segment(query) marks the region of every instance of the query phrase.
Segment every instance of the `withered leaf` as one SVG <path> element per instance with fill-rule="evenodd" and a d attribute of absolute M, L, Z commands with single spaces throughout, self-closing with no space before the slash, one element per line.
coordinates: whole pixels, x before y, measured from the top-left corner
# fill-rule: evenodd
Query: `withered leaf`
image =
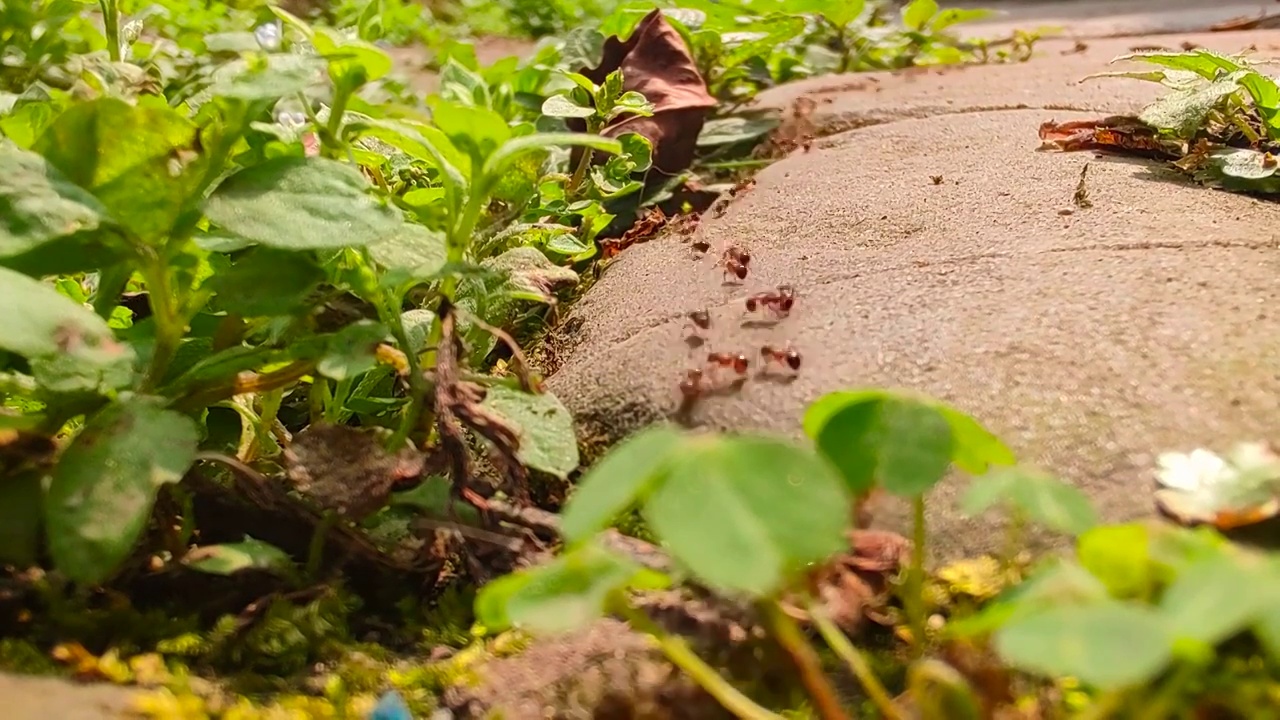
<path fill-rule="evenodd" d="M 1067 152 L 1085 150 L 1104 150 L 1138 155 L 1176 158 L 1181 156 L 1181 146 L 1179 142 L 1160 138 L 1154 129 L 1147 126 L 1136 118 L 1128 116 L 1112 116 L 1096 120 L 1072 121 L 1061 123 L 1050 120 L 1042 123 L 1039 129 L 1039 136 L 1042 141 L 1041 150 L 1051 150 Z"/>
<path fill-rule="evenodd" d="M 668 22 L 660 10 L 655 9 L 643 19 L 625 43 L 614 36 L 605 42 L 601 64 L 596 68 L 582 70 L 582 74 L 599 85 L 613 71 L 622 70 L 623 90 L 639 92 L 655 107 L 651 117 L 623 116 L 600 133 L 607 137 L 617 137 L 625 133 L 636 133 L 649 140 L 653 148 L 653 167 L 666 174 L 677 174 L 692 165 L 698 138 L 709 110 L 717 105 L 715 98 L 711 96 L 691 54 L 679 32 Z M 574 118 L 567 123 L 576 131 L 585 131 L 585 122 Z M 573 163 L 579 157 L 580 149 L 574 152 Z"/>
<path fill-rule="evenodd" d="M 620 238 L 604 240 L 601 242 L 604 258 L 612 258 L 631 245 L 652 239 L 662 228 L 668 224 L 668 219 L 661 208 L 655 206 L 642 218 L 628 229 Z"/>
<path fill-rule="evenodd" d="M 334 511 L 346 519 L 358 520 L 383 507 L 392 490 L 417 480 L 424 470 L 424 456 L 413 448 L 406 448 L 394 454 L 388 452 L 373 434 L 342 425 L 316 424 L 299 433 L 284 454 L 287 477 L 301 493 L 320 506 Z"/>

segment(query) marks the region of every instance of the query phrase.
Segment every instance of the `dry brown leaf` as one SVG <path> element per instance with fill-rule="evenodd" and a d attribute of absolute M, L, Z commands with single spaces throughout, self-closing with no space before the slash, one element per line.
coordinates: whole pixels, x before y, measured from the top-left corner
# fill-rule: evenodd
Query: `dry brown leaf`
<path fill-rule="evenodd" d="M 1112 116 L 1096 120 L 1072 121 L 1061 123 L 1050 120 L 1042 123 L 1039 129 L 1039 136 L 1042 141 L 1041 150 L 1051 150 L 1067 152 L 1085 150 L 1106 150 L 1129 154 L 1152 155 L 1174 158 L 1181 156 L 1180 147 L 1177 143 L 1160 139 L 1154 130 L 1132 116 Z"/>
<path fill-rule="evenodd" d="M 406 448 L 395 454 L 389 453 L 373 434 L 342 425 L 316 424 L 299 433 L 284 454 L 287 476 L 299 491 L 321 506 L 334 511 L 344 518 L 358 520 L 381 508 L 394 488 L 418 479 L 424 470 L 424 456 L 413 448 Z"/>
<path fill-rule="evenodd" d="M 647 241 L 651 239 L 668 224 L 668 220 L 661 207 L 653 207 L 646 215 L 630 227 L 620 238 L 604 240 L 600 241 L 604 258 L 612 258 L 631 245 Z"/>
<path fill-rule="evenodd" d="M 624 90 L 640 92 L 655 108 L 652 117 L 623 116 L 601 132 L 605 137 L 617 137 L 626 133 L 637 133 L 647 138 L 653 146 L 653 167 L 661 172 L 674 175 L 688 168 L 692 163 L 698 138 L 709 110 L 717 105 L 715 98 L 711 96 L 691 54 L 677 30 L 656 9 L 643 19 L 625 43 L 614 36 L 605 42 L 601 64 L 596 69 L 583 69 L 581 73 L 599 85 L 612 71 L 621 70 Z M 585 131 L 585 121 L 569 120 L 570 127 L 577 131 Z M 582 151 L 574 151 L 573 164 Z"/>

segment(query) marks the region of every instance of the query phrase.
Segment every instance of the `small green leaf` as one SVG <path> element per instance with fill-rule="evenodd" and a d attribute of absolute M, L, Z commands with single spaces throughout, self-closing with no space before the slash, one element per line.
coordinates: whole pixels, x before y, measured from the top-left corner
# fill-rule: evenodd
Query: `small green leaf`
<path fill-rule="evenodd" d="M 1070 605 L 1089 605 L 1110 599 L 1107 589 L 1098 579 L 1078 564 L 1055 558 L 1043 563 L 1022 582 L 1003 591 L 996 601 L 986 605 L 974 615 L 948 622 L 947 633 L 959 637 L 981 637 L 989 635 L 1014 620 L 1032 615 L 1048 608 Z"/>
<path fill-rule="evenodd" d="M 506 274 L 508 280 L 501 289 L 512 298 L 547 303 L 554 299 L 554 291 L 561 286 L 576 284 L 579 280 L 578 275 L 571 269 L 554 265 L 538 248 L 526 247 L 515 247 L 494 258 L 485 259 L 481 267 Z"/>
<path fill-rule="evenodd" d="M 195 570 L 209 574 L 227 576 L 251 569 L 288 573 L 294 568 L 292 558 L 282 550 L 274 546 L 250 537 L 246 537 L 242 542 L 198 547 L 187 553 L 183 558 L 183 564 Z"/>
<path fill-rule="evenodd" d="M 369 246 L 369 252 L 374 261 L 384 269 L 383 285 L 390 287 L 398 287 L 409 282 L 422 282 L 434 278 L 444 266 L 447 258 L 447 251 L 443 235 L 424 226 L 405 222 L 394 236 L 375 243 Z"/>
<path fill-rule="evenodd" d="M 969 23 L 985 19 L 994 15 L 993 10 L 980 8 L 970 9 L 947 8 L 939 10 L 933 17 L 929 24 L 932 30 L 937 32 L 958 24 Z"/>
<path fill-rule="evenodd" d="M 856 493 L 865 492 L 878 485 L 895 495 L 912 496 L 925 493 L 942 478 L 951 462 L 953 444 L 950 426 L 942 415 L 930 405 L 904 397 L 881 394 L 867 396 L 863 401 L 847 404 L 826 419 L 815 439 L 819 450 L 839 468 L 850 489 Z"/>
<path fill-rule="evenodd" d="M 79 583 L 96 584 L 106 579 L 129 556 L 149 519 L 156 495 L 162 485 L 179 481 L 195 459 L 199 434 L 195 421 L 184 415 L 164 409 L 164 399 L 133 395 L 113 403 L 91 417 L 63 453 L 53 474 L 45 502 L 45 520 L 50 552 L 57 568 Z"/>
<path fill-rule="evenodd" d="M 906 29 L 919 32 L 939 11 L 937 0 L 912 0 L 909 4 L 902 9 L 902 22 Z"/>
<path fill-rule="evenodd" d="M 317 371 L 323 376 L 339 381 L 359 375 L 376 367 L 376 348 L 378 344 L 388 340 L 388 333 L 385 327 L 371 320 L 360 320 L 342 329 L 328 338 L 328 346 L 326 354 L 317 365 Z"/>
<path fill-rule="evenodd" d="M 1219 53 L 1201 48 L 1197 48 L 1189 51 L 1172 53 L 1159 51 L 1133 53 L 1119 56 L 1110 62 L 1114 63 L 1125 61 L 1140 61 L 1195 73 L 1207 80 L 1215 80 L 1221 75 L 1232 73 L 1243 69 L 1239 63 Z"/>
<path fill-rule="evenodd" d="M 206 201 L 205 211 L 211 221 L 224 229 L 263 245 L 292 250 L 346 247 L 367 245 L 397 232 L 403 224 L 398 211 L 375 200 L 368 192 L 370 186 L 358 170 L 338 162 L 320 158 L 282 157 L 239 171 L 222 183 Z"/>
<path fill-rule="evenodd" d="M 479 166 L 511 138 L 511 130 L 504 118 L 493 110 L 438 100 L 431 104 L 432 118 L 437 126 L 448 138 L 452 145 L 470 157 L 473 168 Z"/>
<path fill-rule="evenodd" d="M 1002 658 L 1021 670 L 1052 677 L 1070 676 L 1104 691 L 1151 681 L 1163 670 L 1172 658 L 1172 642 L 1158 614 L 1148 608 L 1115 602 L 1103 602 L 1098 604 L 1054 608 L 1011 622 L 995 634 L 995 646 Z"/>
<path fill-rule="evenodd" d="M 1050 529 L 1073 535 L 1083 533 L 1097 524 L 1097 515 L 1087 496 L 1076 488 L 1044 473 L 1025 469 L 1001 468 L 975 479 L 961 499 L 961 509 L 966 515 L 975 516 L 996 505 L 1021 514 L 1027 519 Z"/>
<path fill-rule="evenodd" d="M 585 118 L 593 116 L 596 112 L 594 108 L 579 105 L 566 95 L 549 96 L 544 102 L 541 109 L 543 115 L 561 118 Z"/>
<path fill-rule="evenodd" d="M 1146 597 L 1153 585 L 1153 570 L 1151 566 L 1149 532 L 1142 524 L 1098 526 L 1078 537 L 1076 553 L 1080 563 L 1106 585 L 1112 595 L 1120 599 Z"/>
<path fill-rule="evenodd" d="M 555 147 L 563 147 L 580 146 L 614 154 L 622 151 L 622 145 L 616 140 L 586 133 L 537 133 L 513 138 L 506 142 L 485 161 L 483 175 L 491 183 L 507 171 L 516 160 L 525 153 Z"/>
<path fill-rule="evenodd" d="M 144 243 L 153 244 L 164 241 L 196 188 L 199 173 L 184 173 L 184 155 L 195 157 L 196 126 L 182 114 L 160 102 L 130 104 L 114 97 L 104 97 L 74 105 L 56 119 L 40 138 L 34 149 L 42 155 L 70 181 L 92 193 L 116 221 L 130 230 L 133 236 Z"/>
<path fill-rule="evenodd" d="M 210 280 L 208 285 L 218 295 L 218 307 L 245 317 L 276 316 L 293 314 L 302 308 L 313 289 L 325 278 L 324 270 L 308 252 L 296 252 L 261 246 L 236 259 L 230 269 L 216 274 Z"/>
<path fill-rule="evenodd" d="M 775 117 L 763 115 L 759 116 L 749 116 L 735 115 L 722 118 L 714 118 L 707 121 L 704 125 L 697 142 L 699 147 L 711 147 L 733 144 L 757 139 L 771 133 L 779 124 L 779 120 Z"/>
<path fill-rule="evenodd" d="M 1173 583 L 1164 592 L 1160 601 L 1160 611 L 1174 640 L 1193 640 L 1213 646 L 1248 628 L 1261 618 L 1266 610 L 1280 602 L 1280 579 L 1272 568 L 1267 566 L 1258 558 L 1248 558 L 1241 555 L 1223 553 L 1219 556 L 1201 560 L 1181 569 Z"/>
<path fill-rule="evenodd" d="M 584 545 L 577 548 L 544 565 L 505 576 L 484 586 L 477 595 L 475 606 L 477 620 L 490 630 L 500 630 L 511 626 L 541 634 L 559 634 L 583 627 L 604 616 L 610 595 L 628 588 L 659 589 L 669 585 L 669 579 L 660 573 L 642 568 L 629 560 L 594 545 Z"/>
<path fill-rule="evenodd" d="M 291 54 L 270 54 L 262 58 L 239 58 L 217 68 L 213 73 L 210 91 L 214 96 L 232 98 L 248 102 L 278 99 L 304 91 L 314 84 L 324 80 L 325 63 L 315 56 Z"/>
<path fill-rule="evenodd" d="M 91 262 L 95 259 L 87 256 L 83 246 L 102 243 L 102 235 L 111 224 L 107 210 L 88 192 L 74 184 L 38 154 L 20 149 L 6 140 L 0 140 L 0 263 L 19 266 L 40 275 L 49 272 L 70 272 L 95 266 L 76 262 L 80 257 Z M 70 237 L 75 241 L 69 252 L 41 253 L 52 241 Z"/>
<path fill-rule="evenodd" d="M 797 12 L 819 14 L 836 28 L 843 28 L 861 15 L 865 7 L 865 0 L 799 0 L 789 5 L 791 9 Z"/>
<path fill-rule="evenodd" d="M 671 554 L 705 584 L 716 589 L 766 598 L 782 590 L 806 565 L 822 561 L 846 548 L 851 518 L 851 500 L 835 471 L 813 452 L 776 438 L 747 436 L 716 436 L 692 439 L 669 461 L 666 478 L 642 505 L 643 516 Z"/>
<path fill-rule="evenodd" d="M 1271 78 L 1255 71 L 1249 70 L 1242 74 L 1239 80 L 1240 84 L 1248 91 L 1263 122 L 1269 138 L 1273 140 L 1280 138 L 1280 86 Z"/>
<path fill-rule="evenodd" d="M 564 479 L 579 466 L 579 456 L 572 415 L 556 397 L 549 393 L 534 394 L 499 385 L 489 388 L 482 406 L 505 418 L 521 439 L 516 453 L 517 459 L 526 466 Z"/>
<path fill-rule="evenodd" d="M 0 350 L 11 352 L 34 361 L 59 361 L 69 364 L 79 375 L 99 377 L 103 379 L 126 377 L 131 373 L 134 353 L 130 347 L 117 342 L 106 322 L 86 307 L 67 298 L 50 286 L 6 268 L 0 268 Z M 109 387 L 121 387 L 113 382 L 108 382 Z"/>
<path fill-rule="evenodd" d="M 648 428 L 624 440 L 590 468 L 581 478 L 567 500 L 561 516 L 561 533 L 568 542 L 575 543 L 588 539 L 605 528 L 621 512 L 638 502 L 642 502 L 664 475 L 666 465 L 682 445 L 684 437 L 675 427 L 664 424 Z"/>
<path fill-rule="evenodd" d="M 313 29 L 311 40 L 318 53 L 328 61 L 330 78 L 336 83 L 352 89 L 383 77 L 393 69 L 393 62 L 389 55 L 373 44 L 356 38 L 344 37 L 336 30 L 318 27 Z"/>
<path fill-rule="evenodd" d="M 1209 114 L 1242 88 L 1235 74 L 1197 88 L 1170 92 L 1143 109 L 1138 119 L 1152 127 L 1169 132 L 1180 138 L 1190 138 L 1204 124 Z"/>

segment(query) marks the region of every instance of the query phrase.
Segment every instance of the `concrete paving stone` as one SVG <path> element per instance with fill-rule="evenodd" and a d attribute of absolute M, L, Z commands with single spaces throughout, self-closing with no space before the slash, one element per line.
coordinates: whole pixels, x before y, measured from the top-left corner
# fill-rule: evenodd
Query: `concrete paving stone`
<path fill-rule="evenodd" d="M 127 688 L 105 684 L 82 684 L 56 678 L 16 675 L 0 673 L 0 697 L 3 701 L 0 716 L 6 720 L 115 720 L 133 716 L 128 713 L 136 692 Z"/>
<path fill-rule="evenodd" d="M 977 416 L 1008 441 L 1023 460 L 1048 467 L 1084 488 L 1110 520 L 1149 515 L 1151 470 L 1157 452 L 1266 436 L 1280 390 L 1280 315 L 1271 310 L 1277 298 L 1276 204 L 1195 186 L 1153 162 L 1036 152 L 1036 128 L 1045 118 L 1076 119 L 1085 115 L 1026 110 L 975 113 L 899 122 L 844 134 L 835 146 L 791 156 L 761 172 L 757 186 L 718 220 L 707 218 L 702 231 L 715 248 L 735 242 L 752 251 L 752 273 L 742 286 L 724 286 L 713 257 L 694 261 L 689 246 L 665 237 L 627 250 L 574 309 L 557 338 L 558 369 L 548 384 L 580 418 L 589 436 L 615 440 L 675 410 L 682 371 L 699 363 L 683 342 L 683 314 L 707 306 L 715 323 L 706 349 L 757 353 L 761 344 L 791 342 L 804 354 L 804 367 L 792 384 L 752 380 L 737 394 L 706 399 L 693 414 L 696 422 L 717 428 L 775 431 L 799 437 L 804 406 L 827 391 L 867 385 L 914 388 L 942 398 Z M 966 521 L 954 513 L 955 481 L 936 496 L 930 519 L 945 558 L 992 548 L 998 540 L 989 523 Z M 773 327 L 742 328 L 744 296 L 783 283 L 795 285 L 800 296 L 790 317 Z M 1087 160 L 1092 207 L 1066 215 L 1081 167 Z M 905 527 L 900 507 L 881 515 L 887 527 Z"/>
<path fill-rule="evenodd" d="M 1236 53 L 1256 47 L 1255 58 L 1280 58 L 1280 30 L 1227 33 L 1202 33 L 1175 37 L 1161 36 L 1110 38 L 1086 42 L 1086 50 L 1074 53 L 1074 41 L 1048 39 L 1037 44 L 1035 56 L 1026 63 L 988 64 L 825 76 L 775 87 L 757 97 L 757 107 L 786 109 L 802 96 L 819 101 L 812 118 L 819 136 L 898 120 L 977 111 L 1031 108 L 1086 111 L 1113 114 L 1136 112 L 1159 96 L 1164 89 L 1154 83 L 1124 79 L 1082 79 L 1092 74 L 1151 65 L 1125 62 L 1109 65 L 1112 60 L 1137 48 L 1166 47 L 1178 50 L 1184 41 L 1219 52 Z"/>
<path fill-rule="evenodd" d="M 998 11 L 997 15 L 980 22 L 957 26 L 962 35 L 973 37 L 998 37 L 1007 35 L 1015 29 L 1033 29 L 1040 26 L 1064 26 L 1074 37 L 1100 37 L 1171 33 L 1190 33 L 1204 31 L 1216 24 L 1242 17 L 1257 17 L 1265 13 L 1276 13 L 1275 3 L 1262 0 L 1224 0 L 1212 3 L 1201 0 L 1049 0 L 1042 2 L 975 0 L 944 2 L 940 3 L 945 7 L 986 8 Z"/>

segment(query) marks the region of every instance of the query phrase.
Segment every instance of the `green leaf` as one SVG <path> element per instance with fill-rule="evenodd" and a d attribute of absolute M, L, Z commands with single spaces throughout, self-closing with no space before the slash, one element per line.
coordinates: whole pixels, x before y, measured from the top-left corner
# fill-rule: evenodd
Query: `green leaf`
<path fill-rule="evenodd" d="M 336 30 L 318 27 L 313 29 L 311 40 L 318 53 L 329 62 L 329 75 L 335 84 L 353 89 L 387 75 L 393 67 L 393 63 L 389 55 L 373 44 L 356 38 L 344 37 Z"/>
<path fill-rule="evenodd" d="M 863 493 L 878 485 L 892 493 L 904 496 L 924 494 L 942 478 L 951 462 L 953 443 L 950 425 L 934 407 L 909 398 L 883 394 L 869 394 L 861 401 L 847 404 L 827 418 L 815 438 L 818 448 L 841 472 L 849 488 L 856 493 Z"/>
<path fill-rule="evenodd" d="M 550 117 L 567 118 L 587 118 L 595 115 L 595 109 L 591 107 L 586 107 L 575 103 L 569 96 L 561 94 L 548 97 L 544 102 L 541 109 L 542 114 Z"/>
<path fill-rule="evenodd" d="M 199 434 L 195 421 L 184 415 L 164 409 L 164 399 L 133 395 L 117 401 L 90 418 L 63 453 L 53 473 L 45 503 L 45 520 L 50 552 L 57 568 L 77 582 L 94 585 L 106 579 L 130 555 L 149 519 L 156 495 L 162 485 L 179 481 L 195 459 Z"/>
<path fill-rule="evenodd" d="M 1241 90 L 1237 75 L 1231 75 L 1201 87 L 1185 90 L 1176 90 L 1165 95 L 1143 109 L 1138 119 L 1152 127 L 1172 133 L 1181 138 L 1190 138 L 1204 124 L 1209 113 L 1224 103 L 1228 97 Z"/>
<path fill-rule="evenodd" d="M 1045 609 L 1070 605 L 1087 605 L 1110 600 L 1107 589 L 1099 580 L 1078 564 L 1054 558 L 1033 571 L 1023 582 L 1005 590 L 995 601 L 986 605 L 973 615 L 948 622 L 947 633 L 957 637 L 985 637 L 1014 620 L 1032 615 Z"/>
<path fill-rule="evenodd" d="M 994 16 L 994 11 L 982 8 L 968 9 L 947 8 L 936 12 L 929 25 L 936 33 L 954 25 L 979 21 Z"/>
<path fill-rule="evenodd" d="M 803 13 L 818 13 L 836 28 L 843 28 L 861 15 L 865 7 L 865 0 L 801 0 L 789 4 L 788 9 Z"/>
<path fill-rule="evenodd" d="M 360 320 L 343 328 L 328 339 L 328 349 L 326 354 L 317 365 L 317 370 L 321 375 L 337 381 L 351 378 L 373 369 L 377 365 L 376 350 L 378 344 L 389 340 L 389 333 L 384 326 L 371 320 Z"/>
<path fill-rule="evenodd" d="M 281 157 L 239 171 L 222 183 L 206 201 L 205 211 L 211 221 L 224 229 L 263 245 L 290 250 L 329 248 L 368 245 L 401 229 L 402 221 L 398 211 L 377 201 L 367 191 L 371 188 L 357 169 L 334 161 L 320 158 Z"/>
<path fill-rule="evenodd" d="M 579 280 L 578 275 L 571 269 L 554 265 L 538 248 L 526 247 L 515 247 L 496 257 L 487 259 L 482 263 L 482 267 L 507 275 L 507 280 L 501 290 L 511 298 L 547 303 L 554 299 L 554 290 L 560 286 L 576 284 Z"/>
<path fill-rule="evenodd" d="M 95 258 L 89 257 L 84 248 L 92 244 L 100 244 L 107 228 L 112 224 L 107 211 L 91 194 L 72 183 L 56 168 L 38 154 L 20 149 L 8 141 L 0 140 L 0 263 L 19 266 L 34 274 L 65 272 L 94 268 L 93 264 L 77 263 L 80 258 L 93 262 Z M 59 239 L 71 239 L 72 245 L 59 252 L 40 252 Z"/>
<path fill-rule="evenodd" d="M 834 469 L 810 451 L 779 439 L 748 436 L 715 436 L 692 439 L 669 461 L 666 480 L 651 492 L 641 511 L 668 551 L 703 583 L 720 590 L 765 598 L 782 590 L 807 565 L 824 560 L 847 547 L 846 531 L 850 528 L 851 500 Z"/>
<path fill-rule="evenodd" d="M 1055 608 L 1011 622 L 995 634 L 995 647 L 1003 659 L 1021 670 L 1052 677 L 1070 676 L 1104 691 L 1152 681 L 1172 659 L 1172 642 L 1159 616 L 1148 608 L 1115 602 L 1104 602 L 1099 604 Z"/>
<path fill-rule="evenodd" d="M 1225 553 L 1193 563 L 1179 572 L 1176 579 L 1164 592 L 1159 607 L 1167 628 L 1175 640 L 1193 640 L 1213 646 L 1250 627 L 1270 608 L 1280 602 L 1280 580 L 1272 567 L 1266 566 L 1262 559 Z"/>
<path fill-rule="evenodd" d="M 616 140 L 586 133 L 537 133 L 513 138 L 507 141 L 485 162 L 483 175 L 490 183 L 507 171 L 524 153 L 556 147 L 580 146 L 614 154 L 621 153 L 622 145 Z"/>
<path fill-rule="evenodd" d="M 519 437 L 520 443 L 516 453 L 517 459 L 526 466 L 564 479 L 579 466 L 579 456 L 572 415 L 556 397 L 549 393 L 528 393 L 502 385 L 496 385 L 488 389 L 482 406 L 505 419 Z"/>
<path fill-rule="evenodd" d="M 290 315 L 306 307 L 305 302 L 317 285 L 325 279 L 324 270 L 309 253 L 282 250 L 262 245 L 234 261 L 230 269 L 216 274 L 210 280 L 208 285 L 217 295 L 218 307 L 242 316 L 250 317 Z"/>
<path fill-rule="evenodd" d="M 443 235 L 424 226 L 405 222 L 394 236 L 369 246 L 369 252 L 374 260 L 384 271 L 383 282 L 384 286 L 395 288 L 407 283 L 428 281 L 436 276 L 442 269 L 447 259 L 447 251 Z"/>
<path fill-rule="evenodd" d="M 291 54 L 272 54 L 264 57 L 240 58 L 221 66 L 214 71 L 210 91 L 214 96 L 232 98 L 248 102 L 270 100 L 291 96 L 304 91 L 314 84 L 324 80 L 325 63 L 315 56 Z"/>
<path fill-rule="evenodd" d="M 40 510 L 43 497 L 42 473 L 28 470 L 0 478 L 0 564 L 9 564 L 23 569 L 38 562 Z"/>
<path fill-rule="evenodd" d="M 92 193 L 116 221 L 129 229 L 136 238 L 147 244 L 163 242 L 197 187 L 199 173 L 184 173 L 185 157 L 195 157 L 196 126 L 177 111 L 157 102 L 133 105 L 117 98 L 105 97 L 74 105 L 56 119 L 40 138 L 34 149 L 42 155 L 70 181 Z"/>
<path fill-rule="evenodd" d="M 1201 76 L 1193 71 L 1181 70 L 1144 70 L 1142 71 L 1120 71 L 1096 73 L 1083 77 L 1080 82 L 1091 79 L 1112 78 L 1122 78 L 1135 79 L 1158 83 L 1174 89 L 1184 90 L 1194 88 L 1202 84 Z"/>
<path fill-rule="evenodd" d="M 919 32 L 939 11 L 937 0 L 912 0 L 909 4 L 901 10 L 902 22 L 906 29 Z"/>
<path fill-rule="evenodd" d="M 638 502 L 642 502 L 665 475 L 666 466 L 685 441 L 679 429 L 663 424 L 650 427 L 631 436 L 614 447 L 582 476 L 567 501 L 561 516 L 561 532 L 566 541 L 573 543 L 584 541 L 607 527 L 618 514 Z"/>
<path fill-rule="evenodd" d="M 1139 52 L 1119 56 L 1110 62 L 1135 61 L 1146 62 L 1176 69 L 1193 72 L 1208 80 L 1214 80 L 1223 74 L 1233 73 L 1244 68 L 1238 62 L 1219 53 L 1200 48 L 1183 52 Z"/>
<path fill-rule="evenodd" d="M 720 118 L 712 118 L 705 123 L 697 141 L 699 147 L 710 147 L 733 144 L 756 139 L 764 136 L 771 132 L 780 124 L 776 117 L 766 116 L 744 116 L 737 115 Z"/>
<path fill-rule="evenodd" d="M 629 560 L 594 545 L 586 545 L 575 549 L 547 564 L 505 576 L 485 585 L 477 595 L 475 605 L 476 619 L 491 631 L 512 626 L 540 634 L 559 634 L 583 627 L 604 616 L 609 598 L 613 593 L 630 588 L 659 589 L 669 586 L 669 579 L 660 573 L 642 568 Z"/>
<path fill-rule="evenodd" d="M 961 501 L 962 513 L 973 517 L 997 505 L 1020 514 L 1030 521 L 1060 532 L 1077 535 L 1088 530 L 1098 523 L 1097 515 L 1087 496 L 1076 488 L 1044 473 L 1022 469 L 1002 468 L 976 478 L 965 493 Z"/>
<path fill-rule="evenodd" d="M 1249 93 L 1260 116 L 1263 121 L 1268 137 L 1274 140 L 1280 138 L 1280 88 L 1273 79 L 1250 69 L 1241 75 L 1239 82 Z"/>
<path fill-rule="evenodd" d="M 504 118 L 492 110 L 438 100 L 431 104 L 432 118 L 436 125 L 448 138 L 451 144 L 471 158 L 473 168 L 481 166 L 486 159 L 494 154 L 500 146 L 511 138 L 511 131 Z"/>
<path fill-rule="evenodd" d="M 1080 563 L 1107 586 L 1110 593 L 1117 598 L 1145 598 L 1150 591 L 1153 581 L 1153 571 L 1150 558 L 1150 537 L 1146 527 L 1136 524 L 1102 526 L 1096 527 L 1080 536 L 1077 541 L 1077 556 Z"/>
<path fill-rule="evenodd" d="M 183 557 L 183 564 L 195 570 L 209 574 L 227 576 L 251 569 L 288 573 L 294 568 L 292 558 L 282 550 L 270 544 L 246 536 L 242 542 L 199 547 L 192 550 Z"/>
<path fill-rule="evenodd" d="M 83 377 L 98 377 L 109 387 L 121 387 L 120 378 L 130 376 L 134 354 L 130 347 L 117 342 L 106 322 L 83 305 L 74 302 L 56 291 L 53 287 L 6 268 L 0 268 L 0 350 L 11 352 L 34 361 L 44 360 L 65 362 Z"/>
<path fill-rule="evenodd" d="M 1245 192 L 1265 194 L 1273 194 L 1280 193 L 1280 175 L 1276 175 L 1279 168 L 1273 157 L 1265 153 L 1250 149 L 1242 148 L 1219 147 L 1210 152 L 1205 162 L 1196 172 L 1196 178 L 1202 182 L 1235 192 Z"/>

